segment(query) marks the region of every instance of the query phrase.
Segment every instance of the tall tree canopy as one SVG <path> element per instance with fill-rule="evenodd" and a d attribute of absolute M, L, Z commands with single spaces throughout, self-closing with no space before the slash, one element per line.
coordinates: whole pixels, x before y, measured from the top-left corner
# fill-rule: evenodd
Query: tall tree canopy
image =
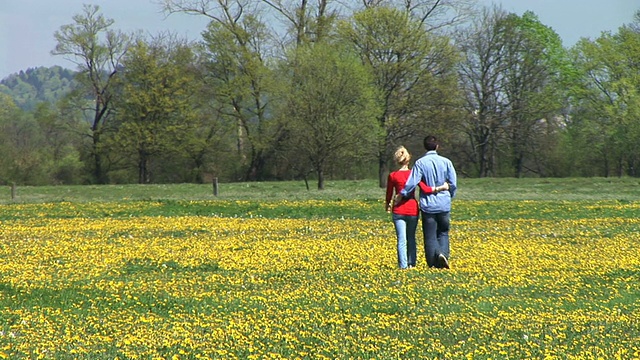
<path fill-rule="evenodd" d="M 138 170 L 138 183 L 152 183 L 153 167 L 153 160 L 159 161 L 161 155 L 182 150 L 183 145 L 194 125 L 195 115 L 192 104 L 195 89 L 191 84 L 195 81 L 194 57 L 190 47 L 185 43 L 171 38 L 161 37 L 150 42 L 138 41 L 129 51 L 123 63 L 123 72 L 121 78 L 121 92 L 117 105 L 119 126 L 115 138 L 121 154 L 128 154 Z"/>
<path fill-rule="evenodd" d="M 616 34 L 604 33 L 594 41 L 583 39 L 576 46 L 574 50 L 576 65 L 582 73 L 581 83 L 575 87 L 574 94 L 575 113 L 572 117 L 569 125 L 575 146 L 591 157 L 584 160 L 595 164 L 596 173 L 589 173 L 589 175 L 609 176 L 615 174 L 620 176 L 624 174 L 637 175 L 640 164 L 640 147 L 637 140 L 640 136 L 640 49 L 640 14 L 635 22 L 621 27 Z"/>
<path fill-rule="evenodd" d="M 465 57 L 459 66 L 460 83 L 464 90 L 466 114 L 461 126 L 468 139 L 467 155 L 475 167 L 474 176 L 487 176 L 497 174 L 498 153 L 502 148 L 502 159 L 508 160 L 513 176 L 520 177 L 527 171 L 542 173 L 546 170 L 544 165 L 536 166 L 537 156 L 544 154 L 548 141 L 557 127 L 563 104 L 559 86 L 564 62 L 566 58 L 559 36 L 550 28 L 540 23 L 536 15 L 528 11 L 521 16 L 509 14 L 498 8 L 485 11 L 459 38 L 459 43 Z"/>
<path fill-rule="evenodd" d="M 378 134 L 377 113 L 377 90 L 372 84 L 369 73 L 356 56 L 345 49 L 336 48 L 323 43 L 318 43 L 299 48 L 288 63 L 290 68 L 295 66 L 297 70 L 293 75 L 293 89 L 289 92 L 285 112 L 289 131 L 295 151 L 305 156 L 318 175 L 318 189 L 323 189 L 325 172 L 329 164 L 344 164 L 348 167 L 355 163 L 360 156 L 370 155 Z"/>
<path fill-rule="evenodd" d="M 85 91 L 80 93 L 81 97 L 88 96 L 92 99 L 87 110 L 91 112 L 90 131 L 90 136 L 92 140 L 91 150 L 93 161 L 92 165 L 94 181 L 98 183 L 104 183 L 108 182 L 107 169 L 101 149 L 101 137 L 105 129 L 105 125 L 110 117 L 112 108 L 113 92 L 113 80 L 121 65 L 121 60 L 130 45 L 130 36 L 111 28 L 115 20 L 104 17 L 101 13 L 98 5 L 84 5 L 82 13 L 73 16 L 73 23 L 61 26 L 54 34 L 57 44 L 51 54 L 61 55 L 78 65 L 79 72 L 77 79 L 84 87 Z"/>
<path fill-rule="evenodd" d="M 339 29 L 342 40 L 346 43 L 360 56 L 363 63 L 373 75 L 373 81 L 381 97 L 382 110 L 376 119 L 383 132 L 378 145 L 378 172 L 380 187 L 385 185 L 391 151 L 414 136 L 424 135 L 425 129 L 435 132 L 438 125 L 434 120 L 435 115 L 450 104 L 456 93 L 456 86 L 454 78 L 455 51 L 448 38 L 427 33 L 420 21 L 411 18 L 407 12 L 385 7 L 372 7 L 354 15 L 351 21 L 344 21 Z"/>

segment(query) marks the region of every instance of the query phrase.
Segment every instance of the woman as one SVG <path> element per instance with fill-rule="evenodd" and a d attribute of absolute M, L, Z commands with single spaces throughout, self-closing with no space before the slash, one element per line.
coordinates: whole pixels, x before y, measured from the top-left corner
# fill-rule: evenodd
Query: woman
<path fill-rule="evenodd" d="M 405 269 L 415 267 L 416 263 L 416 239 L 415 235 L 418 220 L 419 210 L 418 204 L 415 198 L 414 194 L 399 201 L 397 204 L 393 205 L 394 193 L 398 194 L 404 187 L 410 173 L 409 164 L 411 156 L 405 147 L 401 146 L 395 151 L 394 159 L 400 168 L 396 171 L 391 172 L 388 177 L 387 184 L 385 205 L 387 212 L 392 212 L 392 219 L 395 227 L 397 238 L 397 247 L 398 265 L 400 269 Z M 437 192 L 436 189 L 426 185 L 424 182 L 418 183 L 422 192 L 429 193 Z"/>

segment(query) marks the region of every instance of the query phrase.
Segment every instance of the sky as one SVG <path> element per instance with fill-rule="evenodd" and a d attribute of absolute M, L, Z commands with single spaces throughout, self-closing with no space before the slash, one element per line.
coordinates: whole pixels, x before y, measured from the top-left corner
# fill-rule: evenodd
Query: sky
<path fill-rule="evenodd" d="M 197 41 L 209 21 L 203 16 L 173 14 L 167 17 L 162 12 L 157 0 L 0 0 L 0 80 L 11 74 L 34 67 L 59 65 L 72 70 L 76 70 L 76 65 L 60 55 L 54 56 L 50 54 L 57 44 L 53 34 L 63 25 L 72 24 L 74 15 L 83 13 L 83 4 L 98 5 L 102 14 L 107 18 L 113 19 L 114 23 L 110 28 L 127 32 L 142 31 L 149 34 L 158 34 L 164 31 L 170 31 L 183 38 Z"/>
<path fill-rule="evenodd" d="M 58 65 L 74 70 L 76 65 L 60 56 L 50 55 L 56 44 L 53 33 L 63 25 L 73 23 L 72 17 L 82 12 L 83 4 L 99 5 L 103 15 L 115 21 L 112 28 L 126 32 L 141 31 L 150 34 L 157 34 L 163 31 L 169 31 L 190 40 L 198 40 L 208 21 L 205 17 L 182 14 L 173 14 L 167 17 L 162 12 L 157 0 L 0 0 L 0 79 L 29 68 Z M 520 15 L 527 10 L 534 11 L 542 23 L 554 29 L 561 37 L 565 46 L 572 46 L 582 37 L 595 39 L 604 31 L 616 32 L 619 27 L 632 21 L 634 12 L 640 9 L 640 0 L 477 0 L 479 5 L 500 4 L 504 10 Z"/>

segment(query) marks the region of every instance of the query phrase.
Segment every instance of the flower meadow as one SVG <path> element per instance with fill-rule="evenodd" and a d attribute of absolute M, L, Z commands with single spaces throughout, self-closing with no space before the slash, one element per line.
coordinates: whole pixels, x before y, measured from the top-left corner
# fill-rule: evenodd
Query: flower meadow
<path fill-rule="evenodd" d="M 0 205 L 0 359 L 548 359 L 640 359 L 640 202 L 456 201 L 452 215 L 450 270 L 428 269 L 422 255 L 415 269 L 397 270 L 394 228 L 380 201 L 278 201 L 267 202 L 235 201 L 160 202 L 140 201 L 75 204 L 69 203 Z"/>

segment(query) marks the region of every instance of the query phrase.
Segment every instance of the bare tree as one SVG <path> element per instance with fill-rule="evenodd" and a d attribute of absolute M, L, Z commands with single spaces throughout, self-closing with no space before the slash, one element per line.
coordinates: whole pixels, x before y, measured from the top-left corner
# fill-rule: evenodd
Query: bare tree
<path fill-rule="evenodd" d="M 484 10 L 478 18 L 466 29 L 460 33 L 457 39 L 458 45 L 462 51 L 463 58 L 458 67 L 460 82 L 464 90 L 465 106 L 467 115 L 461 125 L 463 131 L 466 135 L 470 145 L 467 155 L 476 168 L 476 176 L 483 177 L 495 175 L 494 171 L 495 159 L 500 133 L 506 120 L 503 112 L 504 92 L 502 81 L 502 77 L 507 65 L 504 60 L 504 45 L 502 40 L 503 34 L 499 22 L 506 16 L 506 12 L 498 8 Z"/>
<path fill-rule="evenodd" d="M 414 19 L 420 22 L 428 32 L 449 28 L 468 21 L 474 14 L 475 0 L 362 0 L 364 8 L 385 7 L 398 9 L 406 12 Z"/>
<path fill-rule="evenodd" d="M 539 147 L 544 143 L 543 130 L 560 115 L 561 103 L 556 90 L 563 56 L 563 52 L 559 36 L 549 28 L 540 23 L 533 13 L 527 12 L 521 17 L 514 14 L 508 14 L 497 7 L 483 12 L 476 22 L 459 36 L 458 43 L 465 57 L 459 66 L 460 81 L 465 91 L 467 118 L 462 127 L 469 140 L 469 157 L 476 167 L 478 177 L 495 175 L 496 156 L 499 151 L 510 161 L 514 176 L 521 177 L 525 170 L 538 171 L 525 164 L 535 159 L 535 154 L 544 150 Z"/>
<path fill-rule="evenodd" d="M 317 42 L 322 40 L 329 36 L 331 28 L 335 21 L 339 16 L 342 8 L 340 3 L 336 0 L 259 0 L 264 4 L 275 11 L 284 22 L 294 35 L 294 41 L 297 47 L 306 42 Z"/>

